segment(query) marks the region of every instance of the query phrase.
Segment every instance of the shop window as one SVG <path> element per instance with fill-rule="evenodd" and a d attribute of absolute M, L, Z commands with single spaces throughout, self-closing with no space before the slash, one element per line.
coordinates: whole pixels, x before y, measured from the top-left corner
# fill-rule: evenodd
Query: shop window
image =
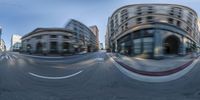
<path fill-rule="evenodd" d="M 123 54 L 125 53 L 125 43 L 121 43 L 120 46 L 120 53 Z"/>
<path fill-rule="evenodd" d="M 148 37 L 146 36 L 151 36 L 155 33 L 155 29 L 147 29 L 149 30 L 144 30 L 143 32 L 143 36 Z"/>
<path fill-rule="evenodd" d="M 151 37 L 145 37 L 147 38 L 143 38 L 143 52 L 146 53 L 152 53 L 153 51 L 153 38 Z"/>
<path fill-rule="evenodd" d="M 141 52 L 141 39 L 135 39 L 133 40 L 134 44 L 134 53 L 136 54 L 140 54 Z"/>

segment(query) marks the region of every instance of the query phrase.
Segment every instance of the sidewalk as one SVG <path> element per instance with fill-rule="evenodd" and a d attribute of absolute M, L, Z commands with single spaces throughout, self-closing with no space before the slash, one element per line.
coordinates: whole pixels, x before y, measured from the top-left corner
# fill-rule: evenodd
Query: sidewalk
<path fill-rule="evenodd" d="M 133 72 L 140 74 L 151 76 L 163 76 L 172 74 L 180 71 L 184 69 L 191 64 L 192 64 L 195 59 L 196 58 L 191 58 L 191 55 L 189 55 L 182 57 L 176 56 L 168 57 L 165 59 L 161 60 L 145 59 L 133 57 L 128 57 L 123 55 L 117 54 L 110 54 L 115 61 L 126 69 L 127 69 Z"/>
<path fill-rule="evenodd" d="M 13 53 L 16 54 L 21 55 L 29 57 L 38 58 L 49 58 L 56 59 L 63 58 L 67 58 L 81 55 L 87 54 L 89 53 L 84 53 L 70 54 L 61 55 L 59 54 L 50 54 L 46 55 L 40 54 L 35 54 L 21 53 Z"/>

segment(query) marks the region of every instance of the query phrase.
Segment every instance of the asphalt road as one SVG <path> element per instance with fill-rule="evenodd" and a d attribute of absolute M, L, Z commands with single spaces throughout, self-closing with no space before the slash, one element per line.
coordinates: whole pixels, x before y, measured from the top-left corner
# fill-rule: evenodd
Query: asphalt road
<path fill-rule="evenodd" d="M 33 58 L 9 52 L 0 53 L 0 100 L 200 100 L 200 62 L 198 62 L 194 68 L 188 73 L 183 77 L 173 81 L 162 83 L 148 83 L 135 80 L 128 77 L 119 71 L 110 59 L 105 52 L 101 52 L 91 53 L 83 55 L 78 55 L 67 58 L 59 59 L 55 60 L 49 59 L 41 59 Z"/>

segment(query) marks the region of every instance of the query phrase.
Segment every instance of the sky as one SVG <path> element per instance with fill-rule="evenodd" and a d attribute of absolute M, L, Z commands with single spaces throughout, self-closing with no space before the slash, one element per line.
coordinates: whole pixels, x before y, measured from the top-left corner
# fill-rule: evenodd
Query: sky
<path fill-rule="evenodd" d="M 101 43 L 104 43 L 105 39 L 106 28 L 108 17 L 111 16 L 114 11 L 119 8 L 123 6 L 132 4 L 149 3 L 159 3 L 178 4 L 187 6 L 193 9 L 200 15 L 200 0 L 0 0 L 0 27 L 2 27 L 2 37 L 6 43 L 7 48 L 10 48 L 10 42 L 12 34 L 24 35 L 30 32 L 39 27 L 64 27 L 67 22 L 72 18 L 77 20 L 83 23 L 88 26 L 96 25 L 99 29 L 100 39 L 99 39 Z"/>

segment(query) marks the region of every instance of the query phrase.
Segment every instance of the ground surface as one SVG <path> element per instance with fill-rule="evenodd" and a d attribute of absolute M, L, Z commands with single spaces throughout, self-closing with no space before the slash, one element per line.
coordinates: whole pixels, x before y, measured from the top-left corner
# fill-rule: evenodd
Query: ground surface
<path fill-rule="evenodd" d="M 110 59 L 105 52 L 99 52 L 76 56 L 68 58 L 64 58 L 54 61 L 50 59 L 41 59 L 33 58 L 21 55 L 8 52 L 0 53 L 0 100 L 200 100 L 200 62 L 198 62 L 194 68 L 188 73 L 183 77 L 173 81 L 164 83 L 148 83 L 135 80 L 128 77 L 119 71 Z M 72 77 L 61 79 L 50 79 L 40 78 L 29 74 L 32 73 L 43 76 L 54 77 L 68 76 L 73 75 Z M 82 72 L 75 75 L 73 74 L 81 71 Z"/>

